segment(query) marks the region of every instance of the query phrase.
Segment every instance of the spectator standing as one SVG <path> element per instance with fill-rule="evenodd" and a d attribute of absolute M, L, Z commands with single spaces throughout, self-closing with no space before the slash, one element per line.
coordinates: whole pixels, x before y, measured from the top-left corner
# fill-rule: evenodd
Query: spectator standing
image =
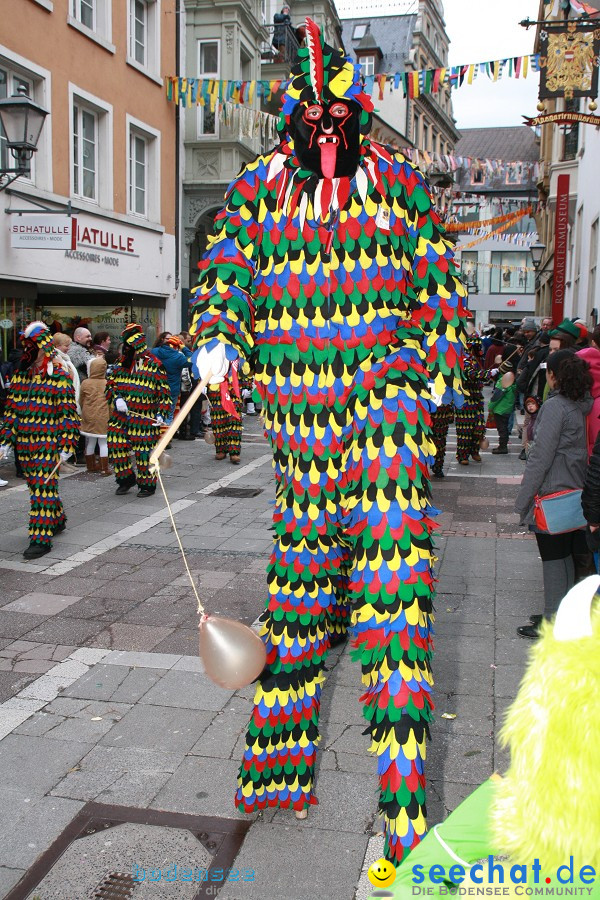
<path fill-rule="evenodd" d="M 75 329 L 72 342 L 69 347 L 68 354 L 78 373 L 81 383 L 88 377 L 88 362 L 95 357 L 91 351 L 92 343 L 92 337 L 90 331 L 84 327 L 79 327 Z"/>
<path fill-rule="evenodd" d="M 277 61 L 283 61 L 285 57 L 286 44 L 289 39 L 289 36 L 294 34 L 291 23 L 290 7 L 284 4 L 281 9 L 280 13 L 275 13 L 273 17 L 274 26 L 273 39 L 273 45 L 277 51 Z"/>
<path fill-rule="evenodd" d="M 600 326 L 596 326 L 592 333 L 590 346 L 577 351 L 577 356 L 585 360 L 588 365 L 592 381 L 591 393 L 593 401 L 593 405 L 587 421 L 587 435 L 588 457 L 592 455 L 600 429 Z"/>
<path fill-rule="evenodd" d="M 68 353 L 72 340 L 70 336 L 61 332 L 57 332 L 51 337 L 56 351 L 56 355 L 67 372 L 73 383 L 75 394 L 78 414 L 81 412 L 79 399 L 80 393 L 80 381 L 79 374 L 73 362 Z"/>
<path fill-rule="evenodd" d="M 592 406 L 590 391 L 592 381 L 586 362 L 568 350 L 562 350 L 550 355 L 547 364 L 547 379 L 550 392 L 538 415 L 533 444 L 529 453 L 522 483 L 514 506 L 522 523 L 534 531 L 543 566 L 544 600 L 544 617 L 549 620 L 556 611 L 561 600 L 578 579 L 575 575 L 592 574 L 585 562 L 590 557 L 583 529 L 560 534 L 543 533 L 536 529 L 534 517 L 535 496 L 543 496 L 563 490 L 584 488 L 587 462 L 587 447 L 585 438 L 586 418 Z M 541 616 L 533 616 L 530 623 L 517 629 L 519 635 L 529 638 L 537 638 Z"/>
<path fill-rule="evenodd" d="M 525 344 L 522 355 L 517 366 L 517 377 L 528 362 L 530 353 L 534 348 L 538 346 L 541 335 L 541 331 L 537 327 L 534 318 L 524 318 L 520 330 L 521 335 L 525 338 Z M 512 343 L 517 343 L 513 335 Z"/>
<path fill-rule="evenodd" d="M 109 414 L 109 408 L 105 392 L 107 383 L 106 378 L 107 362 L 102 354 L 91 361 L 88 378 L 81 387 L 80 400 L 82 418 L 81 427 L 81 433 L 85 438 L 85 456 L 87 471 L 92 473 L 97 471 L 106 476 L 111 474 L 108 463 L 108 453 L 107 438 Z M 99 450 L 99 457 L 96 461 L 95 449 L 97 443 Z"/>
<path fill-rule="evenodd" d="M 165 424 L 169 425 L 172 423 L 181 389 L 182 371 L 188 367 L 190 354 L 183 353 L 184 344 L 179 336 L 169 334 L 161 345 L 153 349 L 152 354 L 161 364 L 166 372 L 171 398 L 171 409 L 165 419 Z"/>
<path fill-rule="evenodd" d="M 501 328 L 497 327 L 494 331 L 490 344 L 486 352 L 484 360 L 484 367 L 487 371 L 495 366 L 496 357 L 501 354 L 506 342 L 503 339 L 503 332 Z"/>
<path fill-rule="evenodd" d="M 92 340 L 92 347 L 93 353 L 97 356 L 101 356 L 105 357 L 110 348 L 111 342 L 111 335 L 106 331 L 102 331 L 95 334 Z"/>
<path fill-rule="evenodd" d="M 53 536 L 65 529 L 66 517 L 58 492 L 58 464 L 70 456 L 77 441 L 79 430 L 79 417 L 76 407 L 73 383 L 58 360 L 49 329 L 43 322 L 32 322 L 25 329 L 22 337 L 23 353 L 19 369 L 12 376 L 3 421 L 0 427 L 0 442 L 3 454 L 9 444 L 15 450 L 28 483 L 30 498 L 29 533 L 30 544 L 23 554 L 26 559 L 36 559 L 51 551 Z"/>
<path fill-rule="evenodd" d="M 542 332 L 547 333 L 554 328 L 552 317 L 544 317 L 541 322 L 540 329 Z"/>

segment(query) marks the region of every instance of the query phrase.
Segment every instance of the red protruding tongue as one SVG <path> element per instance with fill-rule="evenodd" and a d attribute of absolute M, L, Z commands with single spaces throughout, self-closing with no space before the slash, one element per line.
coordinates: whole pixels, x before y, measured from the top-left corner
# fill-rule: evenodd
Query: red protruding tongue
<path fill-rule="evenodd" d="M 335 176 L 335 172 L 337 152 L 337 143 L 333 141 L 320 144 L 321 158 L 321 168 L 324 178 L 329 179 L 333 179 Z"/>

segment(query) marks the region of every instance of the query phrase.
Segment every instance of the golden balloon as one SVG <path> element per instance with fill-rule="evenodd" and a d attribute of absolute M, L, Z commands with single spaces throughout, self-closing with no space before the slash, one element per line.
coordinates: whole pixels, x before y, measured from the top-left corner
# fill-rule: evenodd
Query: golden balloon
<path fill-rule="evenodd" d="M 480 449 L 486 451 L 489 447 L 489 440 L 487 437 L 483 437 L 480 443 Z"/>
<path fill-rule="evenodd" d="M 501 380 L 501 384 L 502 388 L 507 388 L 511 386 L 515 380 L 515 375 L 511 372 L 507 372 L 502 376 Z"/>
<path fill-rule="evenodd" d="M 226 618 L 203 614 L 199 626 L 199 651 L 206 673 L 213 682 L 222 687 L 231 690 L 236 690 L 249 684 L 257 678 L 266 665 L 266 651 L 265 646 L 257 634 L 249 627 L 237 621 Z"/>

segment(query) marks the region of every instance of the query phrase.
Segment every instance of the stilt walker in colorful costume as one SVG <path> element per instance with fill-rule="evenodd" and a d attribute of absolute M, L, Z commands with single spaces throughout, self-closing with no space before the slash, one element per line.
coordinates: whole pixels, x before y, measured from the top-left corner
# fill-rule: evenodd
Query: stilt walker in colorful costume
<path fill-rule="evenodd" d="M 457 448 L 456 457 L 460 465 L 468 465 L 469 457 L 477 462 L 481 461 L 479 450 L 485 433 L 483 386 L 486 381 L 486 374 L 482 367 L 481 357 L 482 353 L 482 344 L 479 335 L 473 334 L 467 338 L 467 351 L 465 355 L 463 374 L 463 382 L 464 402 L 461 408 L 456 410 L 455 416 L 457 439 Z"/>
<path fill-rule="evenodd" d="M 432 512 L 427 474 L 433 448 L 430 436 L 433 385 L 440 402 L 459 401 L 464 291 L 455 274 L 450 246 L 443 238 L 423 175 L 398 153 L 367 140 L 372 103 L 362 90 L 357 68 L 339 52 L 324 45 L 317 26 L 307 19 L 307 48 L 301 49 L 283 100 L 280 146 L 249 164 L 231 185 L 200 269 L 193 327 L 198 373 L 222 373 L 237 355 L 252 361 L 267 434 L 273 449 L 276 486 L 274 550 L 267 570 L 269 595 L 261 629 L 269 660 L 256 692 L 236 798 L 237 805 L 247 812 L 270 807 L 293 808 L 301 818 L 315 799 L 313 784 L 323 666 L 332 638 L 339 641 L 352 621 L 354 655 L 362 664 L 365 714 L 381 781 L 380 810 L 385 814 L 388 857 L 397 862 L 425 834 L 424 743 L 431 712 Z"/>
<path fill-rule="evenodd" d="M 461 883 L 462 894 L 502 894 L 510 896 L 569 894 L 600 899 L 600 779 L 598 775 L 600 660 L 600 603 L 598 575 L 581 580 L 564 598 L 553 622 L 543 622 L 539 638 L 531 650 L 526 673 L 500 733 L 501 744 L 510 748 L 511 763 L 504 777 L 495 774 L 474 791 L 448 818 L 434 829 L 398 870 L 390 893 L 399 900 L 407 900 L 417 893 L 448 896 L 448 884 Z M 489 860 L 490 856 L 500 857 L 493 874 Z M 498 868 L 504 870 L 504 886 L 499 886 Z M 442 866 L 436 872 L 430 877 L 431 866 Z"/>
<path fill-rule="evenodd" d="M 170 413 L 172 404 L 166 372 L 155 357 L 148 351 L 145 336 L 140 325 L 132 323 L 125 327 L 121 335 L 124 343 L 122 358 L 107 381 L 106 393 L 111 409 L 107 438 L 110 461 L 113 467 L 118 486 L 115 494 L 124 495 L 138 482 L 138 498 L 154 495 L 157 475 L 149 470 L 149 457 L 160 436 L 160 426 Z M 137 476 L 132 466 L 130 455 L 134 452 Z"/>
<path fill-rule="evenodd" d="M 70 376 L 57 357 L 49 328 L 42 322 L 31 322 L 22 333 L 23 354 L 19 369 L 12 377 L 0 432 L 0 444 L 12 446 L 17 455 L 29 487 L 30 499 L 29 534 L 30 544 L 23 554 L 26 559 L 38 558 L 52 550 L 52 535 L 65 530 L 66 516 L 58 493 L 59 463 L 66 460 L 73 452 L 78 440 L 80 419 L 77 410 L 74 387 Z"/>

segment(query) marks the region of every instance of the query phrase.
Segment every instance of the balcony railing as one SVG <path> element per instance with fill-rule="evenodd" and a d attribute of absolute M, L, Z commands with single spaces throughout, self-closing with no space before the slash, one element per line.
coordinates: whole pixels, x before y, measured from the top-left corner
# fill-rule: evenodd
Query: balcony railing
<path fill-rule="evenodd" d="M 270 45 L 265 45 L 261 53 L 261 62 L 264 64 L 286 64 L 291 65 L 296 58 L 299 47 L 299 42 L 295 30 L 291 25 L 281 24 L 265 26 L 265 30 L 269 33 Z"/>

